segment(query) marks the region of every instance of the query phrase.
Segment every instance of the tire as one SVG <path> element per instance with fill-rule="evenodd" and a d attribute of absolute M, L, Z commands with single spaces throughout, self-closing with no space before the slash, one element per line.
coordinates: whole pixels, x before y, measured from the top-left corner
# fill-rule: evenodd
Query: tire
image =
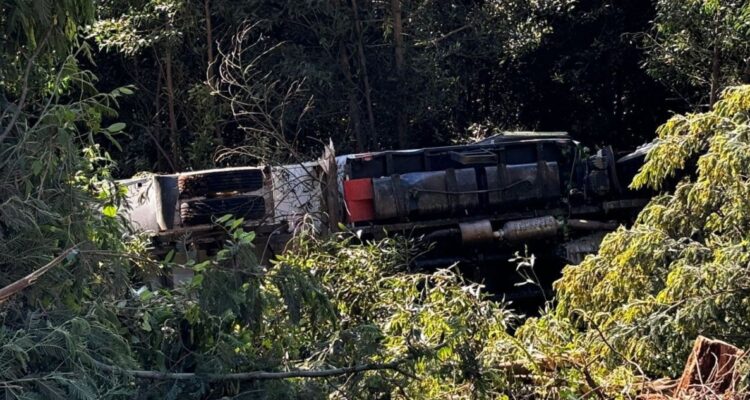
<path fill-rule="evenodd" d="M 212 218 L 217 218 L 227 214 L 231 214 L 238 218 L 244 218 L 247 220 L 256 220 L 264 218 L 266 214 L 265 199 L 261 196 L 236 196 L 225 198 L 216 198 L 188 201 L 182 203 L 180 207 L 180 214 L 183 225 L 195 225 L 208 224 L 212 222 Z"/>

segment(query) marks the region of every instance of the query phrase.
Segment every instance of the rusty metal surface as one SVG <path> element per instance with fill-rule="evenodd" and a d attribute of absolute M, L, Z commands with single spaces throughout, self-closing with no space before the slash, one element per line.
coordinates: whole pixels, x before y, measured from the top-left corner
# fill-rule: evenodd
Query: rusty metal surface
<path fill-rule="evenodd" d="M 229 214 L 260 224 L 266 221 L 272 223 L 274 206 L 270 175 L 268 168 L 260 167 L 244 167 L 198 171 L 176 175 L 169 187 L 165 182 L 159 185 L 162 192 L 164 220 L 173 222 L 167 229 L 171 229 L 209 224 L 216 218 Z M 173 218 L 168 215 L 171 210 Z"/>
<path fill-rule="evenodd" d="M 224 193 L 243 193 L 256 191 L 262 189 L 264 181 L 263 171 L 258 168 L 247 168 L 243 169 L 234 169 L 214 171 L 204 171 L 179 175 L 177 179 L 180 197 L 187 198 L 207 196 Z"/>
<path fill-rule="evenodd" d="M 557 234 L 560 225 L 555 217 L 551 216 L 545 216 L 536 218 L 513 221 L 505 223 L 499 233 L 500 239 L 510 241 L 522 241 L 554 236 Z"/>
<path fill-rule="evenodd" d="M 217 218 L 227 214 L 231 214 L 237 218 L 244 218 L 250 220 L 258 220 L 263 218 L 267 212 L 264 200 L 262 196 L 252 195 L 236 195 L 238 196 L 197 199 L 180 202 L 180 217 L 184 225 L 196 225 L 210 223 L 213 218 Z"/>
<path fill-rule="evenodd" d="M 461 235 L 461 240 L 463 244 L 473 244 L 490 243 L 495 239 L 491 222 L 488 220 L 478 220 L 480 221 L 467 222 L 459 224 L 459 227 Z"/>

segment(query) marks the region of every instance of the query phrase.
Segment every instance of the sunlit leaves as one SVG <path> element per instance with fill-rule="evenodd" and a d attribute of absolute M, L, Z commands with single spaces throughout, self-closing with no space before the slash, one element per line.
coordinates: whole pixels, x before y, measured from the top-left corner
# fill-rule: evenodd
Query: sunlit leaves
<path fill-rule="evenodd" d="M 750 277 L 747 273 L 750 258 L 747 254 L 750 231 L 750 180 L 750 143 L 748 117 L 750 110 L 750 85 L 727 90 L 711 112 L 674 117 L 659 129 L 659 138 L 636 180 L 636 185 L 658 187 L 676 174 L 685 175 L 671 193 L 658 196 L 643 210 L 633 228 L 619 230 L 606 237 L 598 254 L 587 258 L 581 265 L 566 267 L 563 278 L 557 282 L 558 304 L 555 313 L 530 323 L 521 330 L 523 338 L 537 347 L 550 336 L 568 334 L 589 361 L 601 369 L 599 379 L 606 381 L 614 379 L 607 371 L 617 365 L 629 368 L 633 378 L 643 372 L 676 376 L 681 370 L 691 343 L 698 334 L 729 340 L 740 347 L 746 347 L 750 312 Z M 554 342 L 547 352 L 558 355 L 564 347 L 561 342 Z M 555 322 L 561 331 L 541 334 L 546 325 Z M 574 329 L 564 327 L 572 322 Z"/>
<path fill-rule="evenodd" d="M 452 270 L 442 270 L 429 274 L 404 271 L 404 261 L 410 256 L 410 245 L 404 241 L 388 239 L 370 244 L 356 244 L 356 237 L 347 234 L 340 236 L 341 241 L 330 241 L 318 244 L 304 240 L 303 246 L 281 258 L 282 265 L 292 265 L 307 271 L 320 280 L 337 312 L 339 328 L 342 332 L 336 342 L 339 347 L 355 349 L 361 354 L 388 361 L 416 355 L 413 360 L 405 362 L 404 368 L 416 374 L 419 379 L 406 379 L 398 374 L 368 374 L 381 379 L 379 390 L 399 398 L 403 396 L 418 399 L 483 397 L 494 398 L 503 393 L 512 393 L 505 371 L 495 371 L 497 364 L 511 357 L 512 340 L 506 330 L 513 316 L 498 303 L 485 298 L 479 285 L 467 282 Z M 362 383 L 354 381 L 344 387 L 352 395 L 368 393 Z M 341 356 L 337 351 L 329 356 Z"/>
<path fill-rule="evenodd" d="M 715 0 L 660 0 L 656 2 L 657 11 L 653 31 L 644 37 L 649 54 L 645 66 L 652 75 L 666 84 L 686 100 L 698 104 L 706 104 L 713 84 L 717 91 L 727 86 L 747 82 L 746 71 L 747 58 L 750 54 L 748 43 L 750 31 L 750 19 L 746 17 L 750 11 L 750 3 L 744 0 L 719 1 Z"/>
<path fill-rule="evenodd" d="M 180 42 L 185 34 L 184 30 L 190 28 L 195 22 L 193 13 L 199 9 L 195 7 L 188 7 L 188 3 L 182 0 L 149 0 L 121 3 L 116 0 L 103 2 L 99 7 L 106 17 L 95 22 L 90 28 L 90 34 L 103 48 L 116 50 L 131 56 L 153 47 L 175 46 Z"/>

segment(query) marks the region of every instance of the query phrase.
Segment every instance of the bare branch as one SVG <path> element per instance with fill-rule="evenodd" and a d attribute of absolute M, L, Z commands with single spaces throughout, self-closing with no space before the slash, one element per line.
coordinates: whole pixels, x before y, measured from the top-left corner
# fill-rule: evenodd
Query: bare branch
<path fill-rule="evenodd" d="M 45 265 L 22 278 L 0 289 L 0 303 L 2 303 L 11 296 L 34 284 L 36 280 L 53 268 L 58 265 L 70 254 L 76 250 L 77 245 L 66 250 Z"/>
<path fill-rule="evenodd" d="M 297 143 L 302 131 L 302 120 L 312 108 L 312 96 L 304 92 L 305 79 L 277 78 L 274 70 L 269 70 L 262 62 L 277 53 L 286 43 L 269 41 L 260 28 L 262 22 L 244 22 L 232 39 L 231 45 L 223 49 L 219 46 L 217 61 L 218 71 L 210 82 L 213 94 L 221 97 L 228 101 L 235 121 L 248 136 L 247 145 L 228 150 L 222 150 L 217 156 L 217 162 L 236 157 L 249 157 L 262 162 L 286 162 L 290 159 L 301 161 L 302 157 L 297 150 Z"/>

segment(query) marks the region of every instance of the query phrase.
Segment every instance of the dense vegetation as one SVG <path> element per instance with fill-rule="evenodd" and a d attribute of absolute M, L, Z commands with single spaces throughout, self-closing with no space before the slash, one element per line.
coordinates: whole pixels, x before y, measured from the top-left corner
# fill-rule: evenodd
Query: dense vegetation
<path fill-rule="evenodd" d="M 677 374 L 697 333 L 749 347 L 750 289 L 747 272 L 750 224 L 750 85 L 750 3 L 737 0 L 535 0 L 439 2 L 411 0 L 374 1 L 80 0 L 3 0 L 0 6 L 0 386 L 7 399 L 434 398 L 633 397 L 647 380 Z M 565 130 L 591 146 L 602 143 L 631 146 L 656 138 L 656 145 L 633 185 L 661 189 L 632 227 L 609 234 L 598 254 L 567 268 L 556 285 L 557 297 L 537 318 L 522 320 L 451 269 L 428 273 L 408 270 L 409 260 L 420 249 L 413 243 L 398 239 L 362 244 L 347 232 L 324 239 L 302 231 L 288 251 L 267 268 L 252 257 L 253 235 L 230 216 L 217 221 L 229 238 L 224 249 L 210 261 L 185 263 L 197 273 L 190 283 L 174 289 L 148 290 L 146 283 L 174 265 L 147 258 L 146 241 L 128 229 L 118 215 L 124 193 L 111 179 L 147 170 L 170 171 L 313 156 L 330 137 L 340 152 L 448 143 L 513 128 Z M 521 268 L 534 268 L 534 259 L 521 259 Z M 663 184 L 684 170 L 676 186 Z"/>

